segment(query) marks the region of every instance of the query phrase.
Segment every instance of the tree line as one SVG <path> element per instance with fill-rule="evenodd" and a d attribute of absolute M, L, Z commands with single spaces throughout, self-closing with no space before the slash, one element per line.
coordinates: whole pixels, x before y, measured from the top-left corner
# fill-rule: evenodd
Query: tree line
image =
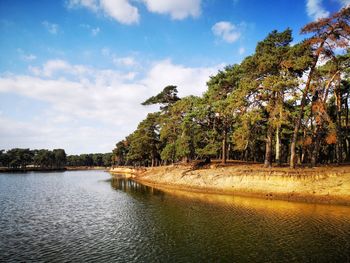
<path fill-rule="evenodd" d="M 29 166 L 38 167 L 45 169 L 53 169 L 53 168 L 57 169 L 64 168 L 66 164 L 66 159 L 67 157 L 64 149 L 59 149 L 50 150 L 44 149 L 36 150 L 30 150 L 29 148 L 23 149 L 19 148 L 15 148 L 9 150 L 5 152 L 4 150 L 0 150 L 0 167 L 17 168 L 25 169 Z"/>
<path fill-rule="evenodd" d="M 201 97 L 191 96 L 179 98 L 176 86 L 167 86 L 158 94 L 147 99 L 142 105 L 160 104 L 159 111 L 149 114 L 137 127 L 135 131 L 117 144 L 113 151 L 114 161 L 119 165 L 133 165 L 152 166 L 190 160 L 216 158 L 225 163 L 229 159 L 263 162 L 265 167 L 270 167 L 274 161 L 278 164 L 287 163 L 293 168 L 298 164 L 306 164 L 313 166 L 322 163 L 340 163 L 350 160 L 349 113 L 350 72 L 350 7 L 346 7 L 328 17 L 307 24 L 300 31 L 308 37 L 299 43 L 293 43 L 292 32 L 289 28 L 281 32 L 274 30 L 257 44 L 254 54 L 247 57 L 239 64 L 227 66 L 207 81 L 207 89 Z"/>
<path fill-rule="evenodd" d="M 71 155 L 67 156 L 67 161 L 66 165 L 69 166 L 99 166 L 108 167 L 112 165 L 112 153 L 95 153 L 93 154 L 89 154 Z"/>
<path fill-rule="evenodd" d="M 102 166 L 106 167 L 111 166 L 112 162 L 112 153 L 98 153 L 92 154 L 70 155 L 67 156 L 64 149 L 56 149 L 52 150 L 42 149 L 37 150 L 37 149 L 32 150 L 27 148 L 25 149 L 18 148 L 14 148 L 7 151 L 0 150 L 0 167 L 3 167 L 19 169 L 24 169 L 28 167 L 37 167 L 45 169 L 59 169 L 63 168 L 67 166 Z"/>

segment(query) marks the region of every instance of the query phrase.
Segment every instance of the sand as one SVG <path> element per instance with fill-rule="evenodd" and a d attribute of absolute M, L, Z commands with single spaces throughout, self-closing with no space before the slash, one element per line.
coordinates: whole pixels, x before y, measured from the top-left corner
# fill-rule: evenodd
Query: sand
<path fill-rule="evenodd" d="M 259 198 L 284 200 L 301 202 L 334 204 L 350 206 L 350 166 L 327 166 L 312 168 L 304 168 L 292 169 L 279 167 L 269 168 L 263 168 L 261 164 L 231 164 L 228 166 L 212 165 L 205 168 L 195 169 L 190 165 L 177 165 L 135 169 L 122 167 L 117 167 L 109 171 L 114 174 L 121 174 L 125 177 L 130 177 L 139 182 L 159 188 L 175 189 L 198 192 L 226 194 L 231 195 L 259 197 Z"/>

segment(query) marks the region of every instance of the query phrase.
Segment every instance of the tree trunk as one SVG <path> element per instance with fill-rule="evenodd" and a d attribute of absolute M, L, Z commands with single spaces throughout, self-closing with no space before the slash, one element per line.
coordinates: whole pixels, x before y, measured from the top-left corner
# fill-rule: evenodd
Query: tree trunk
<path fill-rule="evenodd" d="M 154 158 L 152 156 L 151 161 L 151 167 L 154 167 Z"/>
<path fill-rule="evenodd" d="M 339 75 L 338 84 L 336 87 L 335 92 L 337 111 L 336 134 L 337 132 L 336 150 L 337 164 L 340 164 L 342 161 L 342 142 L 341 115 L 341 108 L 342 104 L 341 100 L 340 81 L 340 77 Z"/>
<path fill-rule="evenodd" d="M 273 166 L 272 165 L 272 128 L 269 127 L 268 129 L 266 141 L 265 156 L 264 166 L 265 168 Z"/>
<path fill-rule="evenodd" d="M 227 159 L 229 160 L 231 156 L 230 157 L 231 151 L 231 144 L 229 143 L 227 147 Z"/>
<path fill-rule="evenodd" d="M 318 59 L 315 59 L 315 61 L 313 65 L 310 70 L 309 76 L 308 76 L 302 98 L 301 98 L 299 114 L 298 115 L 294 128 L 292 140 L 290 148 L 290 168 L 295 168 L 296 160 L 296 143 L 298 138 L 298 134 L 301 123 L 301 121 L 304 115 L 304 108 L 306 103 L 307 93 L 309 92 L 312 76 L 316 66 L 317 62 Z"/>
<path fill-rule="evenodd" d="M 281 165 L 280 152 L 280 128 L 278 125 L 276 132 L 276 140 L 275 151 L 276 161 L 277 165 Z"/>
<path fill-rule="evenodd" d="M 346 146 L 345 150 L 346 154 L 346 161 L 349 161 L 350 150 L 349 147 L 348 130 L 349 126 L 349 108 L 348 104 L 349 96 L 349 91 L 347 91 L 346 101 L 345 104 L 346 109 L 346 113 L 345 126 L 346 124 L 345 131 L 345 140 Z"/>
<path fill-rule="evenodd" d="M 222 150 L 222 164 L 225 164 L 227 160 L 227 129 L 226 125 L 225 125 L 223 133 Z"/>
<path fill-rule="evenodd" d="M 311 155 L 311 161 L 310 165 L 311 167 L 315 167 L 317 163 L 319 150 L 320 150 L 320 139 L 321 141 L 320 134 L 320 128 L 318 125 L 315 131 L 314 136 L 313 142 L 314 140 L 313 147 Z"/>

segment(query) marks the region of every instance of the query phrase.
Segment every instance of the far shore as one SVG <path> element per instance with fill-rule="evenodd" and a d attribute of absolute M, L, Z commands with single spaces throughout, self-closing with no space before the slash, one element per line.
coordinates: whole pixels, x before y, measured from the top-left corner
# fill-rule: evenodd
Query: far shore
<path fill-rule="evenodd" d="M 98 166 L 67 166 L 66 169 L 70 171 L 88 170 L 108 170 L 109 168 L 110 167 Z"/>
<path fill-rule="evenodd" d="M 0 167 L 0 173 L 15 173 L 20 172 L 18 173 L 24 172 L 22 173 L 29 172 L 41 172 L 70 171 L 92 170 L 107 170 L 108 168 L 109 167 L 97 166 L 68 166 L 60 168 L 48 167 L 35 167 L 31 166 L 31 167 L 20 168 L 16 168 Z"/>
<path fill-rule="evenodd" d="M 261 164 L 232 163 L 225 166 L 218 164 L 213 164 L 204 168 L 198 168 L 194 169 L 192 165 L 177 165 L 143 168 L 114 167 L 108 171 L 114 175 L 132 179 L 141 183 L 158 188 L 173 190 L 182 190 L 194 192 L 222 194 L 256 197 L 267 199 L 274 199 L 300 202 L 329 204 L 350 206 L 350 165 L 334 166 L 326 166 L 311 168 L 302 168 L 292 169 L 284 167 L 263 168 Z"/>
<path fill-rule="evenodd" d="M 0 167 L 0 173 L 17 173 L 34 172 L 50 172 L 61 171 L 65 171 L 68 170 L 64 167 L 60 168 L 40 167 L 30 167 L 20 168 L 16 168 Z"/>

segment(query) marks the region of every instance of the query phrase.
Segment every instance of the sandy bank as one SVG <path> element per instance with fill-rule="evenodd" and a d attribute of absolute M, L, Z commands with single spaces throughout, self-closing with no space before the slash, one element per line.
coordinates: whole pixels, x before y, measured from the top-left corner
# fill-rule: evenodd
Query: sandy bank
<path fill-rule="evenodd" d="M 67 166 L 66 169 L 70 171 L 75 171 L 92 170 L 108 170 L 108 168 L 103 166 Z"/>
<path fill-rule="evenodd" d="M 288 168 L 263 168 L 258 164 L 252 164 L 248 165 L 236 165 L 225 167 L 214 167 L 203 169 L 192 169 L 188 166 L 170 166 L 149 168 L 145 169 L 115 168 L 113 174 L 125 174 L 137 181 L 156 187 L 202 192 L 247 196 L 272 199 L 278 199 L 292 201 L 335 204 L 346 205 L 350 206 L 350 166 L 306 168 L 292 170 Z"/>

